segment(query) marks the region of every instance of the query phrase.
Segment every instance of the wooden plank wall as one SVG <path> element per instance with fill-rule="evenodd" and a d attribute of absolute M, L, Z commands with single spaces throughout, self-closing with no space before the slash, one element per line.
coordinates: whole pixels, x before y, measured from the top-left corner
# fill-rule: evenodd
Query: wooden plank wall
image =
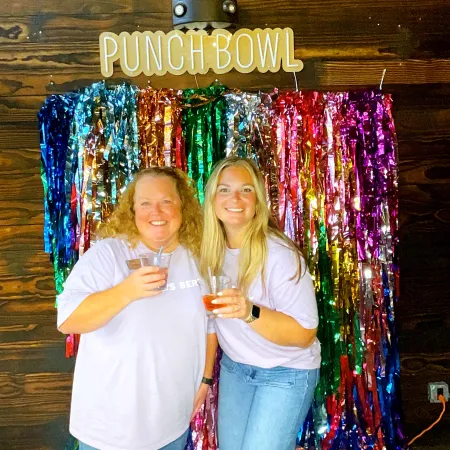
<path fill-rule="evenodd" d="M 378 85 L 384 68 L 386 72 L 384 90 L 393 93 L 400 159 L 401 297 L 396 313 L 401 335 L 402 384 L 405 428 L 411 437 L 433 421 L 441 407 L 427 403 L 426 385 L 430 381 L 450 380 L 450 1 L 443 0 L 239 0 L 241 27 L 292 27 L 295 34 L 296 57 L 304 60 L 306 69 L 297 76 L 301 89 L 351 89 Z M 0 2 L 0 449 L 61 450 L 66 440 L 73 362 L 64 357 L 64 339 L 55 329 L 53 272 L 47 255 L 43 253 L 43 209 L 36 113 L 46 96 L 52 93 L 62 93 L 100 79 L 98 36 L 103 32 L 171 30 L 171 0 L 70 0 L 12 0 Z M 229 74 L 219 77 L 223 84 L 250 90 L 294 87 L 293 74 Z M 426 450 L 440 443 L 442 449 L 450 449 L 450 419 L 448 414 L 442 423 L 417 443 Z M 189 75 L 177 77 L 169 75 L 151 80 L 153 87 L 195 88 L 195 79 Z M 197 76 L 200 86 L 206 86 L 216 78 L 213 74 Z M 134 81 L 143 87 L 148 81 L 141 77 Z"/>

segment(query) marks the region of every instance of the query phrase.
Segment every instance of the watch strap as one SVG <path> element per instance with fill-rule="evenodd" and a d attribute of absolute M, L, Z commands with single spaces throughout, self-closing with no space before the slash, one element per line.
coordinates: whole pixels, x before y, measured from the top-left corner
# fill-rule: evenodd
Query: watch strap
<path fill-rule="evenodd" d="M 213 384 L 213 379 L 211 378 L 203 377 L 201 382 L 204 384 L 206 384 L 210 386 L 214 385 Z"/>
<path fill-rule="evenodd" d="M 243 320 L 248 324 L 249 324 L 253 322 L 259 318 L 260 312 L 260 307 L 254 304 L 252 304 L 252 307 L 248 316 Z"/>

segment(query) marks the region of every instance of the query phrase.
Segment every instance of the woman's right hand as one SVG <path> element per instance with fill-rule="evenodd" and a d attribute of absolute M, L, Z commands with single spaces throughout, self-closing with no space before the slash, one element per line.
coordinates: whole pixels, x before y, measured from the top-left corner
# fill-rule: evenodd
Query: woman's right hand
<path fill-rule="evenodd" d="M 131 302 L 142 298 L 155 296 L 161 294 L 163 291 L 157 289 L 165 284 L 167 277 L 167 273 L 162 272 L 159 267 L 153 266 L 144 266 L 134 271 L 125 279 L 120 283 L 117 286 L 123 296 Z"/>

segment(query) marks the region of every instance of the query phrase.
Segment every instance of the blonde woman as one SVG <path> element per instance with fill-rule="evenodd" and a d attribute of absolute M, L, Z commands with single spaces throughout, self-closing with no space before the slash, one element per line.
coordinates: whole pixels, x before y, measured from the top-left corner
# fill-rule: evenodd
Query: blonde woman
<path fill-rule="evenodd" d="M 222 291 L 215 310 L 217 338 L 224 352 L 221 365 L 218 415 L 218 435 L 220 450 L 295 450 L 296 437 L 311 404 L 318 379 L 320 363 L 320 344 L 316 337 L 318 314 L 313 283 L 298 248 L 276 226 L 269 213 L 263 179 L 257 168 L 250 160 L 232 157 L 221 161 L 213 172 L 206 189 L 204 211 L 204 231 L 201 252 L 201 271 L 206 278 L 209 268 L 216 274 L 223 274 L 230 278 L 236 288 Z"/>
<path fill-rule="evenodd" d="M 213 330 L 209 329 L 197 281 L 199 274 L 195 260 L 200 252 L 202 216 L 192 183 L 183 172 L 170 168 L 150 168 L 140 172 L 128 186 L 110 220 L 101 233 L 106 238 L 99 241 L 81 257 L 66 281 L 64 291 L 58 298 L 58 329 L 64 333 L 79 333 L 81 338 L 74 376 L 70 423 L 70 431 L 80 442 L 80 450 L 184 450 L 190 419 L 204 402 L 212 375 L 217 340 Z M 172 256 L 168 273 L 159 272 L 157 267 L 142 267 L 132 271 L 127 266 L 127 260 L 139 260 L 139 255 L 161 249 Z M 166 283 L 166 290 L 157 290 Z"/>

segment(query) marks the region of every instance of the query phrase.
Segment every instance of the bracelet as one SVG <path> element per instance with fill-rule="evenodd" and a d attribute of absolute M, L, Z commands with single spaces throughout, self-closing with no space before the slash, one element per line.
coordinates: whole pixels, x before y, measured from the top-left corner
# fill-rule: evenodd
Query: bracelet
<path fill-rule="evenodd" d="M 210 386 L 214 385 L 213 384 L 213 379 L 211 378 L 203 377 L 201 382 L 204 384 L 206 384 Z"/>

